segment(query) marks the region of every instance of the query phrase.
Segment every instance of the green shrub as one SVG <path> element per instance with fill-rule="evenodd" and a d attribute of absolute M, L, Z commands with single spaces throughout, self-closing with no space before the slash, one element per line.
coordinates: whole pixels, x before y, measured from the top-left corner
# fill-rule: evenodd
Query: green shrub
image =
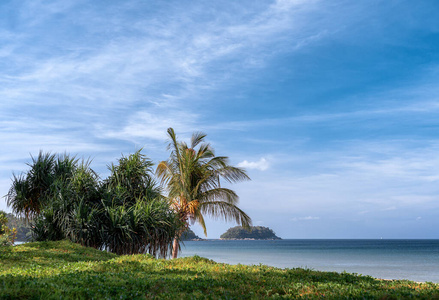
<path fill-rule="evenodd" d="M 16 228 L 14 228 L 10 229 L 7 225 L 8 221 L 7 215 L 4 211 L 0 211 L 0 246 L 10 246 L 14 244 L 16 238 L 17 232 Z"/>
<path fill-rule="evenodd" d="M 37 158 L 32 157 L 32 162 L 28 171 L 18 176 L 14 175 L 12 185 L 6 197 L 7 202 L 16 214 L 20 214 L 33 221 L 32 241 L 55 241 L 65 239 L 87 246 L 120 254 L 150 253 L 155 256 L 165 257 L 172 246 L 172 242 L 181 223 L 166 201 L 161 195 L 161 189 L 152 177 L 152 162 L 139 151 L 119 159 L 117 164 L 109 166 L 111 173 L 107 179 L 101 181 L 98 176 L 90 167 L 90 161 L 81 161 L 68 155 L 56 155 L 40 152 Z"/>

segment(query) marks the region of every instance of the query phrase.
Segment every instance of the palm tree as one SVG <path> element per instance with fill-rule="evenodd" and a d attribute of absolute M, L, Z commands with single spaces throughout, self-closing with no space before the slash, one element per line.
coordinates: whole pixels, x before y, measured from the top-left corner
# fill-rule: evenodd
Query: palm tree
<path fill-rule="evenodd" d="M 239 198 L 233 190 L 221 187 L 220 180 L 222 178 L 230 183 L 246 180 L 250 180 L 244 170 L 229 165 L 227 156 L 215 156 L 214 151 L 209 144 L 204 143 L 205 133 L 195 132 L 192 136 L 190 148 L 186 143 L 177 141 L 173 128 L 168 128 L 167 132 L 170 138 L 168 148 L 171 152 L 169 160 L 158 163 L 156 174 L 167 186 L 168 196 L 171 206 L 178 215 L 183 225 L 175 237 L 173 243 L 172 258 L 176 258 L 178 253 L 180 236 L 189 227 L 189 221 L 198 222 L 202 227 L 207 237 L 207 232 L 204 220 L 203 214 L 207 214 L 216 218 L 222 217 L 227 221 L 231 220 L 248 228 L 251 224 L 251 218 L 237 206 Z"/>

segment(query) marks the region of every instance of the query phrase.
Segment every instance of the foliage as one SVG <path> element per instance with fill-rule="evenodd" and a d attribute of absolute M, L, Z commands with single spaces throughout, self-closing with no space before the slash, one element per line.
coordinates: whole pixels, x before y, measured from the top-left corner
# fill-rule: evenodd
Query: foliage
<path fill-rule="evenodd" d="M 248 226 L 252 223 L 250 217 L 237 206 L 239 198 L 233 190 L 221 186 L 220 178 L 232 183 L 249 179 L 244 170 L 230 165 L 227 157 L 216 156 L 212 147 L 204 142 L 205 134 L 197 132 L 192 135 L 190 147 L 184 142 L 178 141 L 173 129 L 169 127 L 168 132 L 170 142 L 167 149 L 171 151 L 169 160 L 160 162 L 157 167 L 156 174 L 166 186 L 168 191 L 168 198 L 174 210 L 184 225 L 181 229 L 174 242 L 173 258 L 177 257 L 177 240 L 186 229 L 190 221 L 196 221 L 201 225 L 207 235 L 203 214 L 207 214 L 216 217 L 223 217 L 226 221 L 232 220 L 244 226 Z"/>
<path fill-rule="evenodd" d="M 419 283 L 402 280 L 387 281 L 349 273 L 321 272 L 305 269 L 281 269 L 262 265 L 254 266 L 221 264 L 196 256 L 171 260 L 155 259 L 151 256 L 142 255 L 119 256 L 106 252 L 84 247 L 65 241 L 31 243 L 0 249 L 0 273 L 1 299 L 58 299 L 62 298 L 111 299 L 141 299 L 148 298 L 175 299 L 253 299 L 268 298 L 309 299 L 404 299 L 408 298 L 421 299 L 439 299 L 439 285 L 431 283 Z"/>
<path fill-rule="evenodd" d="M 181 223 L 162 196 L 159 185 L 151 177 L 153 163 L 139 151 L 126 157 L 122 156 L 116 165 L 112 164 L 109 167 L 111 174 L 107 179 L 100 181 L 99 177 L 90 167 L 90 161 L 81 161 L 68 155 L 55 155 L 40 152 L 37 158 L 32 158 L 29 171 L 19 176 L 14 175 L 12 186 L 6 196 L 7 203 L 17 215 L 22 215 L 33 222 L 32 239 L 36 241 L 52 241 L 68 239 L 79 244 L 109 251 L 119 254 L 149 253 L 165 257 L 172 246 L 172 242 Z"/>
<path fill-rule="evenodd" d="M 7 224 L 8 220 L 5 212 L 4 211 L 0 211 L 0 234 L 4 234 L 5 232 L 5 228 L 3 226 Z"/>
<path fill-rule="evenodd" d="M 190 148 L 186 143 L 178 141 L 172 128 L 168 128 L 168 133 L 171 140 L 169 147 L 171 151 L 170 160 L 159 163 L 156 173 L 167 189 L 168 197 L 163 197 L 161 188 L 152 177 L 153 163 L 140 150 L 126 157 L 122 156 L 117 163 L 109 165 L 110 176 L 101 182 L 99 177 L 90 167 L 90 161 L 82 161 L 67 154 L 62 155 L 40 152 L 38 156 L 33 158 L 28 171 L 19 175 L 13 174 L 12 186 L 5 197 L 7 203 L 16 215 L 23 217 L 32 223 L 32 241 L 53 241 L 67 239 L 79 244 L 113 252 L 119 254 L 149 253 L 155 256 L 166 257 L 171 249 L 173 258 L 177 256 L 181 234 L 187 229 L 190 221 L 199 221 L 207 236 L 203 215 L 208 214 L 215 217 L 222 217 L 226 220 L 233 220 L 244 226 L 251 225 L 251 218 L 237 207 L 238 197 L 234 191 L 221 186 L 220 178 L 230 183 L 249 179 L 244 170 L 229 165 L 227 157 L 216 156 L 209 144 L 204 143 L 205 134 L 194 132 Z"/>
<path fill-rule="evenodd" d="M 57 156 L 53 154 L 40 152 L 37 158 L 32 157 L 32 163 L 27 165 L 31 168 L 27 172 L 18 176 L 14 175 L 12 185 L 6 197 L 7 204 L 12 208 L 15 214 L 24 216 L 28 220 L 34 220 L 33 239 L 38 241 L 47 240 L 57 240 L 65 238 L 65 230 L 69 225 L 68 213 L 82 195 L 77 194 L 73 188 L 75 178 L 78 169 L 78 160 L 74 157 L 70 157 L 66 154 Z"/>
<path fill-rule="evenodd" d="M 181 235 L 181 239 L 182 241 L 193 240 L 200 239 L 200 237 L 195 234 L 191 229 L 187 228 L 187 230 Z"/>
<path fill-rule="evenodd" d="M 7 214 L 3 211 L 0 210 L 0 246 L 10 246 L 14 244 L 16 237 L 17 232 L 16 228 L 14 228 L 10 229 L 7 225 L 8 221 Z"/>
<path fill-rule="evenodd" d="M 6 213 L 6 216 L 8 220 L 7 225 L 10 228 L 16 228 L 17 232 L 16 241 L 20 241 L 22 242 L 29 241 L 31 237 L 31 226 L 29 222 L 28 222 L 23 218 L 17 217 L 10 213 Z"/>
<path fill-rule="evenodd" d="M 161 195 L 161 190 L 151 176 L 153 163 L 142 154 L 140 150 L 130 156 L 119 159 L 118 164 L 110 166 L 111 175 L 104 181 L 102 205 L 101 209 L 103 213 L 101 230 L 101 234 L 108 250 L 118 254 L 149 253 L 155 256 L 165 257 L 172 246 L 172 242 L 180 223 L 174 212 L 170 210 L 167 202 Z"/>
<path fill-rule="evenodd" d="M 154 199 L 161 197 L 161 189 L 156 183 L 151 175 L 153 171 L 152 167 L 155 164 L 139 151 L 127 157 L 122 156 L 118 161 L 117 165 L 112 164 L 108 167 L 111 172 L 110 176 L 104 181 L 105 186 L 110 194 L 117 195 L 119 200 L 124 202 L 118 204 L 134 204 L 139 198 Z"/>
<path fill-rule="evenodd" d="M 250 230 L 245 228 L 241 226 L 237 226 L 228 229 L 225 233 L 220 236 L 221 239 L 281 239 L 277 237 L 273 230 L 267 227 L 259 226 L 251 226 Z"/>

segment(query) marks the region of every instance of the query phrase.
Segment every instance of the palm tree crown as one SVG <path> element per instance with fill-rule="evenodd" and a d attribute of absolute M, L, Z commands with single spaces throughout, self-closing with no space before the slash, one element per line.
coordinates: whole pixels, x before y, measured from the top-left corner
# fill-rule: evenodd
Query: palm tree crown
<path fill-rule="evenodd" d="M 197 132 L 192 135 L 190 148 L 186 143 L 178 141 L 173 129 L 169 128 L 167 132 L 170 138 L 170 142 L 167 149 L 171 151 L 169 160 L 160 162 L 157 167 L 156 173 L 163 183 L 167 185 L 169 199 L 173 208 L 178 214 L 180 218 L 187 227 L 189 221 L 196 221 L 201 225 L 206 235 L 207 235 L 203 214 L 207 214 L 217 218 L 222 217 L 227 221 L 232 220 L 241 225 L 247 227 L 251 225 L 251 219 L 247 214 L 237 207 L 239 198 L 233 190 L 222 187 L 220 181 L 221 178 L 231 183 L 250 179 L 243 169 L 235 167 L 229 165 L 227 157 L 221 156 L 215 156 L 214 151 L 209 144 L 204 143 L 205 134 Z"/>

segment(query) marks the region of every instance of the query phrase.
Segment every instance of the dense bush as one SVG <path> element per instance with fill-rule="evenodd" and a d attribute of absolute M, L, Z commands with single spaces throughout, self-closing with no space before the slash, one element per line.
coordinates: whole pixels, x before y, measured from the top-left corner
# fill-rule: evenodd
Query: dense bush
<path fill-rule="evenodd" d="M 14 227 L 12 229 L 7 226 L 8 220 L 6 212 L 0 211 L 0 246 L 8 246 L 13 245 L 16 238 L 17 231 Z"/>
<path fill-rule="evenodd" d="M 36 241 L 52 241 L 68 239 L 79 244 L 109 251 L 119 254 L 150 253 L 155 256 L 166 256 L 172 246 L 172 242 L 181 223 L 162 196 L 160 188 L 152 178 L 152 162 L 139 151 L 133 154 L 118 160 L 118 164 L 109 166 L 110 176 L 106 179 L 101 181 L 97 174 L 91 169 L 89 161 L 81 161 L 68 155 L 56 155 L 40 152 L 37 158 L 32 158 L 29 171 L 13 178 L 13 182 L 6 199 L 8 204 L 16 214 L 22 215 L 33 222 L 32 231 L 32 239 Z"/>

